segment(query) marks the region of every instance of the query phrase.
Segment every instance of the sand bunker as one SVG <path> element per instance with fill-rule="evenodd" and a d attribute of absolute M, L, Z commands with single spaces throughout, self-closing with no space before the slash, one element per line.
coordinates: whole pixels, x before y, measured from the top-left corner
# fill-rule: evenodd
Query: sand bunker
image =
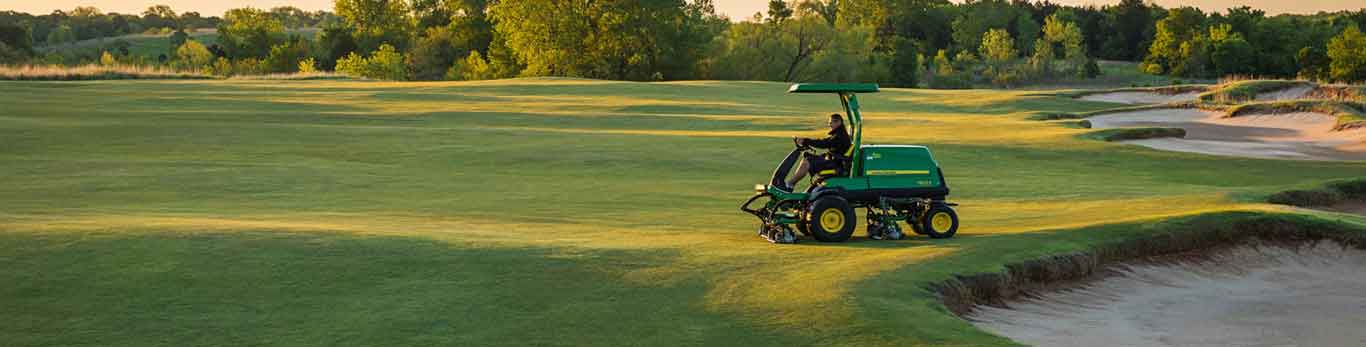
<path fill-rule="evenodd" d="M 1158 109 L 1108 114 L 1087 118 L 1093 128 L 1140 127 L 1173 127 L 1186 129 L 1186 138 L 1164 138 L 1122 141 L 1157 149 L 1217 155 L 1262 158 L 1317 160 L 1366 160 L 1366 129 L 1343 131 L 1332 131 L 1337 118 L 1324 114 L 1307 112 L 1271 115 L 1252 115 L 1224 118 L 1221 113 L 1196 109 Z"/>
<path fill-rule="evenodd" d="M 1200 93 L 1196 92 L 1192 92 L 1175 94 L 1166 94 L 1151 92 L 1112 92 L 1110 93 L 1103 93 L 1086 95 L 1081 97 L 1081 100 L 1129 104 L 1161 104 L 1191 101 L 1195 100 Z"/>
<path fill-rule="evenodd" d="M 1069 289 L 1043 293 L 1031 299 L 1008 303 L 1009 308 L 978 306 L 967 317 L 982 329 L 1030 345 L 1049 346 L 1366 346 L 1366 251 L 1344 248 L 1330 241 L 1295 249 L 1272 246 L 1245 246 L 1214 252 L 1207 257 L 1163 264 L 1148 263 L 1120 265 L 1109 269 L 1110 276 Z"/>

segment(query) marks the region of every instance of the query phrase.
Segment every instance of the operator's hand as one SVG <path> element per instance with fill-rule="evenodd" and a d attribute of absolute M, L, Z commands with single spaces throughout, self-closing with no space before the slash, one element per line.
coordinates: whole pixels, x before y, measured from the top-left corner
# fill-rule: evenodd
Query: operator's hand
<path fill-rule="evenodd" d="M 803 138 L 795 137 L 793 139 L 796 146 L 801 147 L 806 147 L 805 142 L 806 144 L 807 139 Z"/>

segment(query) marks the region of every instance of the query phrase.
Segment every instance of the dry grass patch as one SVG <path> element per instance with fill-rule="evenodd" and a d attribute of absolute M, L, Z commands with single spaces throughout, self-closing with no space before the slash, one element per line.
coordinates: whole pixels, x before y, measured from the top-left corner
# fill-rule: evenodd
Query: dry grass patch
<path fill-rule="evenodd" d="M 40 65 L 0 66 L 0 80 L 70 81 L 77 80 L 110 80 L 133 79 L 214 79 L 218 77 L 196 71 L 185 71 L 156 67 L 134 66 L 104 66 L 91 64 L 91 65 L 68 67 L 64 66 Z"/>

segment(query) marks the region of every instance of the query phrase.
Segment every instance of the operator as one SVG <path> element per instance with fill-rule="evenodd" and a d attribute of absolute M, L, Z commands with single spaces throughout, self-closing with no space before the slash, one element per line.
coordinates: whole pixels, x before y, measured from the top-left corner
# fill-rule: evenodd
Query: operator
<path fill-rule="evenodd" d="M 831 114 L 828 123 L 830 130 L 825 138 L 818 139 L 800 138 L 794 137 L 794 142 L 799 146 L 826 149 L 826 154 L 818 155 L 810 153 L 803 153 L 803 157 L 792 177 L 786 179 L 784 190 L 790 191 L 799 181 L 808 175 L 815 176 L 819 173 L 826 170 L 839 170 L 846 158 L 846 154 L 851 146 L 851 139 L 844 126 L 843 117 L 839 114 Z"/>

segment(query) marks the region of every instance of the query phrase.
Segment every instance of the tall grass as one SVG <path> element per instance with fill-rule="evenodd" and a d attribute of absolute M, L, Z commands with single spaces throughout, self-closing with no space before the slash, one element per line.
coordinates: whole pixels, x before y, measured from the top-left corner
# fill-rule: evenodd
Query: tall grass
<path fill-rule="evenodd" d="M 213 79 L 218 77 L 198 71 L 188 70 L 178 70 L 160 67 L 125 65 L 106 66 L 90 64 L 81 66 L 37 65 L 0 66 L 0 80 L 32 80 L 39 81 L 43 80 L 54 81 L 137 79 Z"/>

